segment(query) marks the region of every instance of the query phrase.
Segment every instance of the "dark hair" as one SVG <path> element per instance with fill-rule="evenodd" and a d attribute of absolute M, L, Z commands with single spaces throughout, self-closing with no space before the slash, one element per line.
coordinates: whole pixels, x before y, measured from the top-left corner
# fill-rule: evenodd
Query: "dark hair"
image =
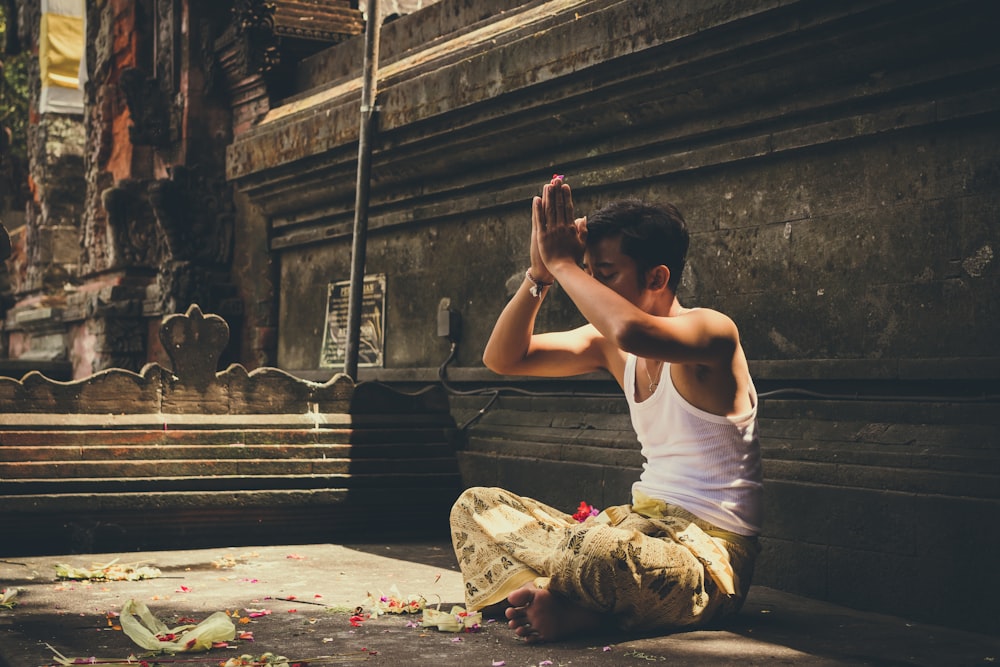
<path fill-rule="evenodd" d="M 689 243 L 689 234 L 685 220 L 676 207 L 670 203 L 650 204 L 635 200 L 624 200 L 611 203 L 587 216 L 587 244 L 595 243 L 607 238 L 621 236 L 621 251 L 636 262 L 641 282 L 649 269 L 661 265 L 666 265 L 670 272 L 668 287 L 676 292 L 681 279 Z"/>

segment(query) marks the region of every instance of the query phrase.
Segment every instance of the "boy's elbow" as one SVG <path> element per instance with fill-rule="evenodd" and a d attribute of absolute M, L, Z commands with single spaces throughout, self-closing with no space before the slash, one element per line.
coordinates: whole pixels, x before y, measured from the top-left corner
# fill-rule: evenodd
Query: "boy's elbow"
<path fill-rule="evenodd" d="M 506 371 L 506 366 L 493 353 L 492 355 L 488 348 L 484 353 L 482 358 L 483 362 L 487 369 L 497 374 L 502 375 L 508 374 Z"/>
<path fill-rule="evenodd" d="M 495 350 L 487 346 L 482 358 L 483 362 L 487 369 L 499 375 L 520 375 L 523 371 L 523 364 L 524 358 L 519 355 L 513 355 L 505 354 L 504 350 Z"/>
<path fill-rule="evenodd" d="M 484 354 L 482 358 L 483 363 L 487 369 L 495 373 L 499 372 L 495 364 L 492 359 L 488 354 Z"/>
<path fill-rule="evenodd" d="M 647 339 L 646 333 L 644 329 L 633 322 L 627 321 L 618 321 L 608 333 L 607 338 L 620 349 L 629 352 L 633 352 L 642 347 L 642 343 Z"/>

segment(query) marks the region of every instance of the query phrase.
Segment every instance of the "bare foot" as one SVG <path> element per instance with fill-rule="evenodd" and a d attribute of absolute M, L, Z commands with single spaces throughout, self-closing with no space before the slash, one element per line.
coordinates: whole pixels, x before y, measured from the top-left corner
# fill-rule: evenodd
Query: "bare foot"
<path fill-rule="evenodd" d="M 483 607 L 480 611 L 483 617 L 487 619 L 500 619 L 505 617 L 505 611 L 511 606 L 507 599 L 504 599 L 499 602 Z"/>
<path fill-rule="evenodd" d="M 601 619 L 601 614 L 581 607 L 555 593 L 537 587 L 531 582 L 509 594 L 507 599 L 511 606 L 506 611 L 509 626 L 515 633 L 530 643 L 556 641 L 598 629 Z"/>

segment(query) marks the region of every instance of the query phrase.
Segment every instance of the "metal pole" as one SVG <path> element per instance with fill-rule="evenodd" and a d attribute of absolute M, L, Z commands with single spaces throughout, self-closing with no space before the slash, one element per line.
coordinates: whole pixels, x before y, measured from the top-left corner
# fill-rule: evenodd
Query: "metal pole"
<path fill-rule="evenodd" d="M 350 292 L 348 306 L 348 325 L 344 371 L 352 380 L 357 380 L 363 286 L 365 272 L 371 164 L 371 138 L 375 128 L 376 114 L 375 104 L 379 46 L 380 20 L 378 0 L 367 0 L 367 15 L 365 25 L 365 46 L 362 87 L 354 227 L 353 234 Z"/>

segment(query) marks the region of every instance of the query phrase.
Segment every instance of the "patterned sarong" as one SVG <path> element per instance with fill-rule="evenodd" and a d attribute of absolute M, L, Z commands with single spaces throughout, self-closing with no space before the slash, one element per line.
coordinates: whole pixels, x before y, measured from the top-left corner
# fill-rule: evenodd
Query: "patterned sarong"
<path fill-rule="evenodd" d="M 700 625 L 738 611 L 746 595 L 758 549 L 756 540 L 725 532 L 678 507 L 644 498 L 635 505 L 615 506 L 581 523 L 569 515 L 535 500 L 495 488 L 474 487 L 465 491 L 454 505 L 450 516 L 453 546 L 464 577 L 466 605 L 472 611 L 503 601 L 512 591 L 531 581 L 563 596 L 583 607 L 610 615 L 621 629 L 645 631 Z"/>

